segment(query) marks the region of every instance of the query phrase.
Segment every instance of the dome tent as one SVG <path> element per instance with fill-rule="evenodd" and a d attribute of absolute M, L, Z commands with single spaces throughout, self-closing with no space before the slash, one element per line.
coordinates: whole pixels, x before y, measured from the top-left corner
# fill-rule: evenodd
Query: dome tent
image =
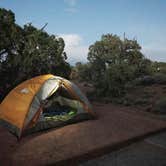
<path fill-rule="evenodd" d="M 19 138 L 25 133 L 33 132 L 50 128 L 62 126 L 71 123 L 85 119 L 93 118 L 94 113 L 88 100 L 83 94 L 77 86 L 73 83 L 63 78 L 59 77 L 49 74 L 46 75 L 43 75 L 35 77 L 20 84 L 9 93 L 5 98 L 0 105 L 0 124 L 6 127 L 14 134 Z M 45 116 L 41 119 L 41 115 L 44 115 L 45 109 L 46 101 L 48 102 L 53 97 L 55 102 L 59 104 L 60 108 L 63 108 L 63 106 L 70 106 L 67 108 L 71 108 L 75 110 L 74 113 L 71 111 L 65 112 L 65 115 L 56 115 L 56 120 L 49 117 L 46 118 L 51 120 L 46 120 Z M 61 91 L 65 92 L 68 95 L 62 95 L 65 93 L 61 93 Z M 64 119 L 57 118 L 64 116 Z M 49 111 L 47 114 L 53 111 Z"/>

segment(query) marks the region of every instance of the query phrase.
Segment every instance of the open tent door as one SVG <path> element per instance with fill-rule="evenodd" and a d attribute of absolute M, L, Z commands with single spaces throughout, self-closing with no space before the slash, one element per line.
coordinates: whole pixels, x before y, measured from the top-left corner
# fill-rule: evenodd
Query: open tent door
<path fill-rule="evenodd" d="M 34 125 L 35 126 L 31 126 L 24 131 L 24 135 L 37 132 L 38 131 L 44 130 L 56 127 L 58 127 L 73 123 L 79 122 L 79 121 L 91 119 L 92 117 L 89 113 L 85 112 L 83 105 L 80 101 L 74 100 L 73 98 L 67 91 L 64 87 L 59 87 L 59 89 L 50 96 L 44 101 L 43 100 L 42 110 L 40 113 L 38 120 Z"/>

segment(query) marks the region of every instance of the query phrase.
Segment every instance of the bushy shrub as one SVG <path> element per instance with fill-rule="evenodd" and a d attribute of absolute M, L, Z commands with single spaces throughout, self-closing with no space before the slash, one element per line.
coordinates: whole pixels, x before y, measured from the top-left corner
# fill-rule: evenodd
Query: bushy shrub
<path fill-rule="evenodd" d="M 109 96 L 114 97 L 123 96 L 123 95 L 125 92 L 125 86 L 126 82 L 127 82 L 131 79 L 133 74 L 131 69 L 128 65 L 124 64 L 111 64 L 106 70 L 103 77 L 101 77 L 101 79 L 96 82 L 96 88 L 100 95 L 103 96 Z"/>
<path fill-rule="evenodd" d="M 141 85 L 148 86 L 154 84 L 166 84 L 166 75 L 161 73 L 155 73 L 154 75 L 150 75 L 137 78 L 132 82 L 134 85 Z"/>
<path fill-rule="evenodd" d="M 141 47 L 140 46 L 136 40 L 130 40 L 126 38 L 123 41 L 119 36 L 110 34 L 107 34 L 102 36 L 100 41 L 96 41 L 94 44 L 89 47 L 88 58 L 88 60 L 91 65 L 91 73 L 92 73 L 91 77 L 92 83 L 96 89 L 96 93 L 104 97 L 116 97 L 123 96 L 127 90 L 127 86 L 126 85 L 132 80 L 141 76 L 151 74 L 152 70 L 151 69 L 151 61 L 145 58 L 141 51 L 140 52 Z"/>
<path fill-rule="evenodd" d="M 154 73 L 158 73 L 159 72 L 163 74 L 166 74 L 166 63 L 164 62 L 153 62 L 152 64 L 152 68 Z"/>
<path fill-rule="evenodd" d="M 75 67 L 72 68 L 72 72 L 71 73 L 70 78 L 74 80 L 81 81 L 91 82 L 92 78 L 91 80 L 92 75 L 91 68 L 91 64 L 88 63 L 84 64 L 80 62 L 77 62 L 75 66 Z"/>
<path fill-rule="evenodd" d="M 137 78 L 133 81 L 134 86 L 135 85 L 142 85 L 146 86 L 151 85 L 155 83 L 155 80 L 153 76 L 145 76 Z"/>
<path fill-rule="evenodd" d="M 139 98 L 135 99 L 135 100 L 133 104 L 136 105 L 143 106 L 148 104 L 149 102 L 150 101 L 146 98 Z"/>
<path fill-rule="evenodd" d="M 166 74 L 158 73 L 153 76 L 154 78 L 155 83 L 158 84 L 166 84 Z"/>
<path fill-rule="evenodd" d="M 156 103 L 153 109 L 153 110 L 155 113 L 166 114 L 166 97 L 162 97 L 164 98 L 159 99 Z"/>

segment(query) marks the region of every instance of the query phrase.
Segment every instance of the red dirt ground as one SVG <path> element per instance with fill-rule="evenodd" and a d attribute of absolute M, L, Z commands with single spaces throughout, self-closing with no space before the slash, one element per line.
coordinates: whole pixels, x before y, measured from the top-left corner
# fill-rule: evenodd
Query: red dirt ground
<path fill-rule="evenodd" d="M 112 150 L 126 142 L 128 142 L 163 129 L 166 129 L 166 122 L 154 119 L 137 112 L 130 110 L 126 107 L 122 107 L 109 104 L 105 104 L 94 103 L 93 106 L 97 114 L 98 118 L 95 120 L 91 120 L 82 122 L 75 124 L 69 125 L 58 129 L 54 129 L 46 132 L 43 132 L 22 138 L 21 142 L 17 142 L 16 138 L 6 130 L 0 127 L 0 165 L 6 166 L 7 165 L 12 166 L 10 165 L 17 166 L 22 165 L 27 166 L 36 165 L 75 165 L 79 161 L 85 161 L 85 160 L 102 154 Z"/>

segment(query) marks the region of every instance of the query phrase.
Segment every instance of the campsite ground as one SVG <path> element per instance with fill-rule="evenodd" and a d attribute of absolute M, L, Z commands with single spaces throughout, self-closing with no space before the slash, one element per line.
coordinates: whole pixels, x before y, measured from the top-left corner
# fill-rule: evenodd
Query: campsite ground
<path fill-rule="evenodd" d="M 53 165 L 57 164 L 64 165 L 77 165 L 83 162 L 83 165 L 111 165 L 115 166 L 128 165 L 152 165 L 158 166 L 166 164 L 166 160 L 164 156 L 166 155 L 165 144 L 166 134 L 164 133 L 154 136 L 154 134 L 158 134 L 159 131 L 166 131 L 166 121 L 162 120 L 158 117 L 142 110 L 138 110 L 138 108 L 129 107 L 107 103 L 93 102 L 93 107 L 97 114 L 97 120 L 91 120 L 70 125 L 57 129 L 49 130 L 49 131 L 31 135 L 24 138 L 18 143 L 17 139 L 4 128 L 0 128 L 0 159 L 1 165 L 29 165 Z M 87 87 L 81 87 L 85 93 L 87 91 Z M 85 161 L 95 158 L 97 159 L 86 162 Z"/>
<path fill-rule="evenodd" d="M 3 165 L 32 165 L 51 165 L 49 164 L 75 165 L 79 163 L 93 158 L 102 156 L 104 154 L 112 152 L 128 145 L 135 142 L 145 138 L 145 137 L 162 130 L 165 130 L 166 126 L 166 121 L 157 120 L 148 116 L 142 112 L 137 112 L 133 111 L 127 107 L 116 106 L 111 104 L 92 103 L 95 111 L 99 117 L 95 120 L 91 120 L 70 125 L 57 129 L 49 130 L 49 131 L 31 135 L 24 138 L 19 142 L 17 142 L 16 138 L 6 130 L 0 127 L 0 160 Z"/>
<path fill-rule="evenodd" d="M 81 164 L 79 165 L 82 166 L 141 166 L 165 166 L 166 164 L 166 132 L 162 132 L 146 138 L 138 142 L 137 142 L 125 147 L 111 153 L 109 153 L 98 158 L 91 160 L 88 161 Z"/>

